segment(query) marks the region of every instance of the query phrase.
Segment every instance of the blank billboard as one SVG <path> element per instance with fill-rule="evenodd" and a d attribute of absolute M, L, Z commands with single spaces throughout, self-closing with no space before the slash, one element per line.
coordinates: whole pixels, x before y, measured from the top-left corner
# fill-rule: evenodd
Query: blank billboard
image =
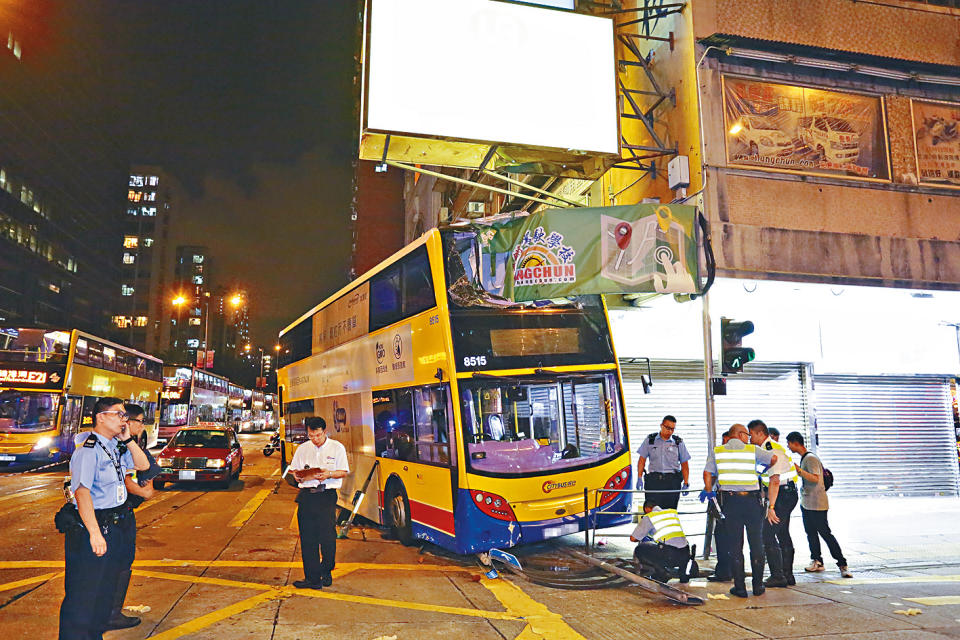
<path fill-rule="evenodd" d="M 366 130 L 613 154 L 619 153 L 613 24 L 610 19 L 489 0 L 370 0 L 365 94 Z"/>

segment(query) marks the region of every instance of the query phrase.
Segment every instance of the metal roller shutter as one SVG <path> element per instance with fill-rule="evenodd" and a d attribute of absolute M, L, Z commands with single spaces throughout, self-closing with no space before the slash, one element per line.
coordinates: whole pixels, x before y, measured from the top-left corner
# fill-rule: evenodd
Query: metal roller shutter
<path fill-rule="evenodd" d="M 646 364 L 623 359 L 621 363 L 631 449 L 635 452 L 644 437 L 657 430 L 664 415 L 673 414 L 678 420 L 677 433 L 684 441 L 692 457 L 690 478 L 692 487 L 701 487 L 702 470 L 707 458 L 706 416 L 702 361 L 652 361 L 653 386 L 650 394 L 643 393 L 640 375 L 646 373 Z M 728 377 L 726 396 L 715 396 L 718 435 L 735 422 L 746 424 L 756 417 L 781 431 L 781 440 L 790 431 L 808 432 L 808 408 L 804 365 L 796 363 L 749 363 L 743 373 Z"/>
<path fill-rule="evenodd" d="M 894 496 L 958 494 L 958 474 L 949 379 L 933 377 L 876 377 L 815 375 L 815 401 L 818 442 L 817 451 L 826 467 L 835 473 L 836 482 L 829 495 L 860 496 Z"/>

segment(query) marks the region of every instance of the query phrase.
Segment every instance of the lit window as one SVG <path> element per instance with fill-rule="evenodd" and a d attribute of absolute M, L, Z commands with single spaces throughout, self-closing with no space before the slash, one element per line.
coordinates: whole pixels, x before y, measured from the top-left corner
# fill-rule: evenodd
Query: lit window
<path fill-rule="evenodd" d="M 143 245 L 146 247 L 152 247 L 153 243 L 153 239 L 151 238 L 144 238 L 143 241 Z"/>
<path fill-rule="evenodd" d="M 192 281 L 194 284 L 201 285 L 203 284 L 203 276 L 201 275 L 195 275 L 197 276 L 193 276 Z"/>
<path fill-rule="evenodd" d="M 135 207 L 128 207 L 127 212 L 127 214 L 133 216 L 137 216 L 138 214 L 138 209 Z"/>
<path fill-rule="evenodd" d="M 204 261 L 204 256 L 202 255 L 193 255 L 193 263 L 198 264 L 202 264 Z"/>
<path fill-rule="evenodd" d="M 136 255 L 126 252 L 125 252 L 122 259 L 123 263 L 128 265 L 130 264 L 134 264 Z"/>
<path fill-rule="evenodd" d="M 156 192 L 147 192 L 143 194 L 143 200 L 146 201 L 151 201 L 151 202 L 156 200 Z"/>
<path fill-rule="evenodd" d="M 0 169 L 0 188 L 8 189 L 7 181 L 7 177 L 4 169 Z"/>
<path fill-rule="evenodd" d="M 201 320 L 198 318 L 189 318 L 189 325 L 194 326 L 198 326 L 201 324 Z"/>
<path fill-rule="evenodd" d="M 8 35 L 8 41 L 7 45 L 9 49 L 13 52 L 14 56 L 19 60 L 22 54 L 21 45 L 20 41 L 14 38 L 14 35 L 11 30 Z"/>
<path fill-rule="evenodd" d="M 138 175 L 131 175 L 129 181 L 129 187 L 144 187 L 144 176 Z"/>
<path fill-rule="evenodd" d="M 156 216 L 157 212 L 157 207 L 142 207 L 141 210 L 143 216 L 151 217 Z"/>
<path fill-rule="evenodd" d="M 25 186 L 21 186 L 21 191 L 20 198 L 23 203 L 29 206 L 32 206 L 34 201 L 34 195 L 32 191 Z"/>
<path fill-rule="evenodd" d="M 124 237 L 123 247 L 127 249 L 133 249 L 138 247 L 138 236 L 130 236 L 128 235 Z"/>
<path fill-rule="evenodd" d="M 60 292 L 60 287 L 57 285 L 53 283 L 49 283 L 48 285 L 48 289 L 53 292 L 59 294 Z"/>
<path fill-rule="evenodd" d="M 128 192 L 128 200 L 132 202 L 140 202 L 143 194 L 140 191 L 130 190 Z"/>
<path fill-rule="evenodd" d="M 200 343 L 200 339 L 189 339 L 188 341 L 187 339 L 187 344 L 188 348 L 198 348 Z"/>
<path fill-rule="evenodd" d="M 137 316 L 134 321 L 134 326 L 139 327 L 143 327 L 147 326 L 148 318 L 145 316 Z"/>
<path fill-rule="evenodd" d="M 121 288 L 121 294 L 124 296 L 132 296 L 135 290 L 131 285 L 123 284 Z"/>
<path fill-rule="evenodd" d="M 148 176 L 147 179 L 147 186 L 157 186 L 159 181 L 157 176 Z"/>
<path fill-rule="evenodd" d="M 131 322 L 130 318 L 128 316 L 119 315 L 111 317 L 113 324 L 119 328 L 126 328 L 130 326 Z"/>

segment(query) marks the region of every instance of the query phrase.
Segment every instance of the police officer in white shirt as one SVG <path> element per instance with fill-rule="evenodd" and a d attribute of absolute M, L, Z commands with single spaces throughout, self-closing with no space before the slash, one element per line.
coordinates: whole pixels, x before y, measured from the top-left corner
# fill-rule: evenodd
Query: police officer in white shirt
<path fill-rule="evenodd" d="M 294 587 L 318 589 L 332 584 L 331 573 L 335 565 L 336 543 L 336 514 L 338 490 L 349 470 L 345 447 L 340 443 L 327 437 L 325 420 L 320 417 L 308 417 L 303 420 L 310 441 L 302 443 L 296 450 L 290 464 L 300 490 L 296 499 L 298 506 L 298 521 L 304 576 L 304 580 L 293 581 Z"/>

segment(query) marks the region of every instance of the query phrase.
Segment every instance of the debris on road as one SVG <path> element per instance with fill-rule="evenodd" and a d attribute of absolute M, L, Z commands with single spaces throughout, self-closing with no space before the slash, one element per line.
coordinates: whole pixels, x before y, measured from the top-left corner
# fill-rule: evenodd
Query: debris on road
<path fill-rule="evenodd" d="M 719 600 L 729 600 L 729 597 L 725 594 L 718 594 L 708 593 L 707 596 L 708 599 Z"/>
<path fill-rule="evenodd" d="M 147 605 L 127 605 L 123 609 L 137 613 L 143 614 L 147 613 L 151 611 L 151 607 Z"/>
<path fill-rule="evenodd" d="M 920 615 L 922 612 L 922 610 L 915 608 L 911 608 L 904 610 L 895 610 L 894 613 L 903 615 L 908 616 Z"/>

